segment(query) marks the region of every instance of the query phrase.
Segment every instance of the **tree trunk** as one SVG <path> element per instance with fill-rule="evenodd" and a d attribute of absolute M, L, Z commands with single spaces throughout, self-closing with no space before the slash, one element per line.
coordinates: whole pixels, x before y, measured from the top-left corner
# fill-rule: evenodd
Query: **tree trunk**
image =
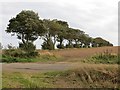
<path fill-rule="evenodd" d="M 61 37 L 60 40 L 60 46 L 62 46 L 63 39 Z"/>

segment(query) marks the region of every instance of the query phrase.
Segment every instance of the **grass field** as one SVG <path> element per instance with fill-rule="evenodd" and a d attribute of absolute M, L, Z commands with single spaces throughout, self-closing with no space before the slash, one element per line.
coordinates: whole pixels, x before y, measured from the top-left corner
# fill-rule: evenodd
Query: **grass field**
<path fill-rule="evenodd" d="M 114 88 L 118 88 L 119 84 L 120 84 L 119 75 L 118 70 L 119 72 L 118 63 L 115 61 L 119 61 L 118 52 L 118 47 L 102 47 L 98 48 L 89 48 L 75 49 L 71 49 L 59 50 L 49 51 L 45 50 L 45 51 L 38 50 L 40 54 L 40 55 L 44 56 L 46 61 L 42 61 L 38 59 L 37 63 L 50 63 L 54 62 L 54 64 L 63 62 L 67 64 L 69 64 L 71 63 L 73 68 L 67 70 L 57 71 L 53 71 L 39 72 L 41 71 L 35 72 L 32 71 L 28 72 L 21 72 L 17 71 L 13 72 L 7 71 L 3 71 L 2 77 L 3 81 L 3 88 L 46 88 L 66 88 L 64 87 L 71 88 Z M 51 56 L 53 56 L 58 57 L 54 60 L 49 56 Z M 111 55 L 106 57 L 107 56 L 103 54 Z M 100 56 L 102 52 L 102 57 Z M 50 57 L 45 57 L 46 55 Z M 25 63 L 22 64 L 26 65 Z M 32 68 L 32 63 L 31 66 Z M 107 50 L 107 54 L 106 52 Z"/>

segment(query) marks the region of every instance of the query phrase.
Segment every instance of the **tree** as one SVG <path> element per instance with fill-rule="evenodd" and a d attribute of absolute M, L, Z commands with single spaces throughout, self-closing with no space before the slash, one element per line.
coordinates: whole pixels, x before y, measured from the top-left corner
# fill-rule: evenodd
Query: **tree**
<path fill-rule="evenodd" d="M 42 49 L 47 49 L 51 50 L 54 49 L 54 44 L 52 43 L 56 43 L 52 41 L 52 35 L 53 33 L 51 27 L 55 26 L 53 25 L 54 23 L 50 20 L 44 19 L 43 21 L 45 29 L 45 32 L 42 38 L 44 41 L 42 45 Z"/>
<path fill-rule="evenodd" d="M 65 30 L 63 29 L 65 27 L 62 25 L 62 23 L 61 23 L 62 21 L 59 21 L 55 19 L 54 20 L 45 19 L 43 21 L 44 22 L 44 26 L 46 30 L 46 32 L 45 32 L 44 37 L 43 36 L 44 44 L 41 46 L 46 45 L 46 46 L 43 47 L 46 47 L 48 49 L 50 48 L 50 49 L 55 49 L 55 45 L 58 40 L 58 37 L 61 37 L 61 34 L 63 34 L 62 31 Z M 51 45 L 49 46 L 49 45 Z M 52 45 L 54 45 L 52 46 Z M 51 46 L 51 47 L 50 47 Z"/>
<path fill-rule="evenodd" d="M 44 49 L 53 50 L 54 48 L 54 47 L 53 43 L 51 39 L 47 39 L 49 40 L 43 42 L 42 47 L 42 49 L 46 50 Z"/>
<path fill-rule="evenodd" d="M 76 48 L 80 48 L 80 46 L 81 40 L 84 38 L 80 38 L 84 35 L 84 32 L 78 29 L 73 29 L 74 31 L 73 35 L 73 39 L 75 43 L 74 46 Z"/>
<path fill-rule="evenodd" d="M 84 42 L 82 43 L 84 43 L 84 47 L 85 47 L 89 48 L 90 46 L 91 41 L 92 43 L 92 38 L 87 34 L 85 34 L 83 40 L 84 38 Z"/>
<path fill-rule="evenodd" d="M 104 46 L 113 46 L 113 44 L 112 44 L 108 41 L 107 41 L 100 37 L 96 37 L 98 38 L 94 38 L 93 41 L 94 45 L 93 46 L 101 47 Z"/>
<path fill-rule="evenodd" d="M 83 39 L 81 37 L 84 33 L 84 32 L 78 29 L 69 28 L 66 33 L 65 38 L 68 42 L 69 43 L 65 46 L 71 48 L 73 47 L 78 48 L 80 47 L 79 42 L 82 42 L 79 40 Z M 73 44 L 72 41 L 73 42 L 75 42 L 74 46 Z"/>
<path fill-rule="evenodd" d="M 65 36 L 67 32 L 67 31 L 69 28 L 69 26 L 67 22 L 59 20 L 56 20 L 57 23 L 61 25 L 61 29 L 60 27 L 57 33 L 57 40 L 59 43 L 57 46 L 57 48 L 63 49 L 64 48 L 63 41 L 64 39 L 65 41 Z"/>
<path fill-rule="evenodd" d="M 33 43 L 38 37 L 40 35 L 43 33 L 44 33 L 44 28 L 42 20 L 40 20 L 38 14 L 32 11 L 28 10 L 23 10 L 25 11 L 21 11 L 18 15 L 17 13 L 17 16 L 9 20 L 9 23 L 6 31 L 7 33 L 11 33 L 12 36 L 17 35 L 17 38 L 23 41 L 22 42 L 22 43 L 24 47 L 28 48 L 28 50 L 31 49 L 27 46 L 29 43 L 33 44 Z"/>
<path fill-rule="evenodd" d="M 44 41 L 42 45 L 43 50 L 44 49 L 48 49 L 51 50 L 55 49 L 56 42 L 58 42 L 60 43 L 56 46 L 59 48 L 64 48 L 63 41 L 66 40 L 68 41 L 68 45 L 67 43 L 66 47 L 71 48 L 75 47 L 76 48 L 82 47 L 84 44 L 84 47 L 89 47 L 91 42 L 92 42 L 92 46 L 114 46 L 111 43 L 101 38 L 97 38 L 93 39 L 88 35 L 84 32 L 78 29 L 70 28 L 67 22 L 55 19 L 51 20 L 49 19 L 45 19 L 41 20 L 38 15 L 38 14 L 33 11 L 29 10 L 24 10 L 17 14 L 16 16 L 9 20 L 9 23 L 6 32 L 11 34 L 12 36 L 16 35 L 19 40 L 20 38 L 21 42 L 19 44 L 19 48 L 23 49 L 25 51 L 30 53 L 30 52 L 34 51 L 36 47 L 33 43 L 38 37 L 42 38 Z"/>
<path fill-rule="evenodd" d="M 66 48 L 73 48 L 73 44 L 72 43 L 74 35 L 74 32 L 72 28 L 70 28 L 66 31 L 65 35 L 65 39 L 68 41 L 68 45 L 67 43 Z"/>

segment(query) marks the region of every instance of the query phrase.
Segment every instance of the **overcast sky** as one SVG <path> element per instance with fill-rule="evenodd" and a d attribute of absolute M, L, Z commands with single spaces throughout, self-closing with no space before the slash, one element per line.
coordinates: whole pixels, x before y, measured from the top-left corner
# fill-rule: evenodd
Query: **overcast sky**
<path fill-rule="evenodd" d="M 36 0 L 36 2 L 31 0 L 27 1 L 23 0 L 1 0 L 0 11 L 0 32 L 3 32 L 2 33 L 2 43 L 6 48 L 7 44 L 13 43 L 12 44 L 12 45 L 17 46 L 19 41 L 15 38 L 17 37 L 11 37 L 11 35 L 5 33 L 5 30 L 9 21 L 12 17 L 14 17 L 23 10 L 32 10 L 38 13 L 41 19 L 45 18 L 46 19 L 57 19 L 67 21 L 71 27 L 80 29 L 84 31 L 92 37 L 101 37 L 109 41 L 115 45 L 115 46 L 118 45 L 118 0 Z M 39 40 L 38 39 L 35 43 L 37 44 L 37 48 L 40 48 L 40 44 L 43 43 Z M 0 34 L 1 37 L 1 33 Z M 1 39 L 0 41 L 1 43 Z"/>

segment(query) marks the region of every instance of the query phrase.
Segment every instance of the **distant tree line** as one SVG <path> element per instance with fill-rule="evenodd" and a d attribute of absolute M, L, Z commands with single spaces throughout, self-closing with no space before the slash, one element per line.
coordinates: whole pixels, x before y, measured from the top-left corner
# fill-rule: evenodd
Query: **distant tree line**
<path fill-rule="evenodd" d="M 52 20 L 48 19 L 43 19 L 43 20 L 39 18 L 38 13 L 33 12 L 35 11 L 27 10 L 23 10 L 13 18 L 9 20 L 9 22 L 8 26 L 6 30 L 7 33 L 11 33 L 12 36 L 16 35 L 19 40 L 20 38 L 21 42 L 20 44 L 19 42 L 19 48 L 20 48 L 28 52 L 34 51 L 36 48 L 33 42 L 39 38 L 44 40 L 44 41 L 41 46 L 42 46 L 42 49 L 54 50 L 57 42 L 59 43 L 56 47 L 60 49 L 69 48 L 84 48 L 95 47 L 110 46 L 114 46 L 110 42 L 105 40 L 100 37 L 94 38 L 91 37 L 83 31 L 78 29 L 71 28 L 66 21 L 63 21 L 55 19 Z M 67 42 L 65 46 L 64 41 Z"/>

